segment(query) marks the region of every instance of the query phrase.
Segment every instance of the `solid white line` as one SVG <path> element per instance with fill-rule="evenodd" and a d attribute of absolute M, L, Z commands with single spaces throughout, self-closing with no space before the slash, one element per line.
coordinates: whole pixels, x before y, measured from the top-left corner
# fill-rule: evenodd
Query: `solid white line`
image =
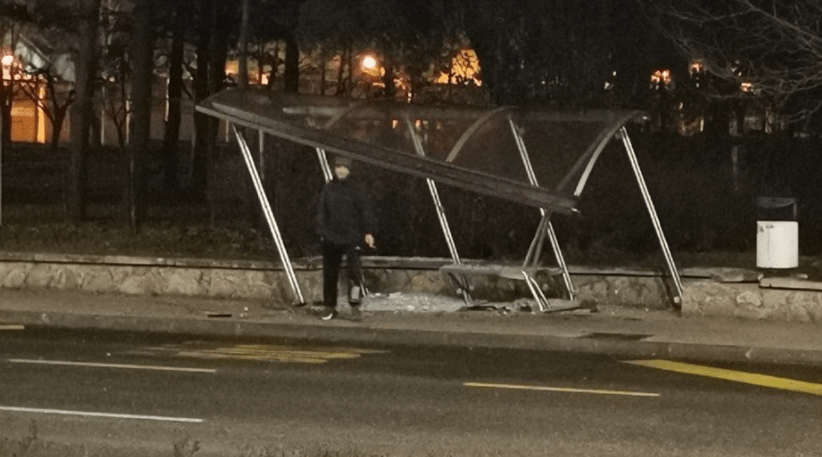
<path fill-rule="evenodd" d="M 494 388 L 501 389 L 512 389 L 519 390 L 542 391 L 559 392 L 568 393 L 583 393 L 588 394 L 611 395 L 646 397 L 658 397 L 662 394 L 656 393 L 622 391 L 600 390 L 587 389 L 565 388 L 537 386 L 510 385 L 504 384 L 497 384 L 475 383 L 468 382 L 463 385 L 469 387 Z"/>
<path fill-rule="evenodd" d="M 11 363 L 41 364 L 48 365 L 73 366 L 85 367 L 106 368 L 131 369 L 162 371 L 190 372 L 207 373 L 216 373 L 217 369 L 185 368 L 161 366 L 123 364 L 111 364 L 84 362 L 56 361 L 48 360 L 12 359 L 6 360 Z"/>
<path fill-rule="evenodd" d="M 50 414 L 69 415 L 91 417 L 97 417 L 123 419 L 135 419 L 174 422 L 199 423 L 205 422 L 203 419 L 189 418 L 184 418 L 157 416 L 118 414 L 61 410 L 47 409 L 26 408 L 18 407 L 8 407 L 0 406 L 0 411 Z"/>

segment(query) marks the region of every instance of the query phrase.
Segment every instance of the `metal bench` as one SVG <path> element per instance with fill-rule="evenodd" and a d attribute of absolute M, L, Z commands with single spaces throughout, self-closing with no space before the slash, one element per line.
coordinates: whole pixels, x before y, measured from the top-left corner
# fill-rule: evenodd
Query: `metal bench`
<path fill-rule="evenodd" d="M 579 304 L 572 300 L 549 299 L 545 296 L 535 278 L 536 272 L 541 271 L 553 276 L 563 274 L 562 268 L 546 267 L 536 268 L 517 265 L 474 263 L 455 263 L 442 266 L 439 270 L 452 284 L 457 283 L 457 294 L 462 294 L 470 303 L 470 296 L 471 288 L 466 277 L 475 275 L 494 276 L 508 279 L 525 281 L 541 311 L 560 311 L 579 308 Z"/>

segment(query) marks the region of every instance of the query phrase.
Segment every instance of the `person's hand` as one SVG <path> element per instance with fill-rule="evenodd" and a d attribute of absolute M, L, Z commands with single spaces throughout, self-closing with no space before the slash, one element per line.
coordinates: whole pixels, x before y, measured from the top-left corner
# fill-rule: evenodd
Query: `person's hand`
<path fill-rule="evenodd" d="M 364 240 L 366 245 L 370 248 L 374 248 L 375 242 L 374 236 L 371 234 L 365 234 Z"/>

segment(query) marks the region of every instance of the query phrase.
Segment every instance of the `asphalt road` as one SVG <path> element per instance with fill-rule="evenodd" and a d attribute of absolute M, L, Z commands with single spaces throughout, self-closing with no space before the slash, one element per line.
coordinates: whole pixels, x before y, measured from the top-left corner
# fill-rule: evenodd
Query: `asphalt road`
<path fill-rule="evenodd" d="M 626 456 L 822 456 L 822 368 L 797 366 L 733 365 L 707 367 L 673 361 L 630 361 L 576 354 L 460 348 L 338 347 L 301 342 L 193 339 L 179 336 L 27 329 L 0 331 L 0 438 L 30 436 L 33 423 L 40 441 L 108 450 L 108 455 L 174 455 L 173 446 L 200 442 L 195 456 L 263 456 L 304 450 L 355 451 L 344 455 L 473 456 L 489 455 Z"/>

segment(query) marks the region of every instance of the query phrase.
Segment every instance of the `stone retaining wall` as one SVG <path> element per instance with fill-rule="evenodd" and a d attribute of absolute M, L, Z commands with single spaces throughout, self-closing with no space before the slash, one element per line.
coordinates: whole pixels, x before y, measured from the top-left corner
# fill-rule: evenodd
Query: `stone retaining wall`
<path fill-rule="evenodd" d="M 764 319 L 785 321 L 822 323 L 822 294 L 818 291 L 762 288 L 759 283 L 721 283 L 695 280 L 687 282 L 685 298 L 682 309 L 683 315 L 696 316 L 722 316 L 749 319 Z"/>
<path fill-rule="evenodd" d="M 293 302 L 292 293 L 283 270 L 269 261 L 233 261 L 107 256 L 87 256 L 11 253 L 0 253 L 0 285 L 5 288 L 49 288 L 106 293 L 201 296 L 260 299 L 284 306 Z M 822 296 L 818 291 L 767 289 L 759 287 L 759 276 L 754 272 L 724 269 L 682 269 L 685 290 L 681 314 L 704 316 L 718 315 L 757 319 L 772 319 L 807 322 L 822 322 Z M 595 269 L 571 266 L 570 270 L 579 301 L 591 305 L 601 304 L 649 309 L 672 309 L 671 280 L 657 271 L 630 269 Z M 366 282 L 373 292 L 428 293 L 455 296 L 454 286 L 437 270 L 450 259 L 373 257 L 363 259 Z M 478 276 L 472 278 L 474 297 L 493 301 L 510 301 L 531 296 L 523 282 L 510 279 Z M 306 302 L 319 302 L 321 298 L 321 258 L 309 258 L 295 262 L 295 271 Z M 537 279 L 548 296 L 562 296 L 561 278 L 538 274 Z"/>

